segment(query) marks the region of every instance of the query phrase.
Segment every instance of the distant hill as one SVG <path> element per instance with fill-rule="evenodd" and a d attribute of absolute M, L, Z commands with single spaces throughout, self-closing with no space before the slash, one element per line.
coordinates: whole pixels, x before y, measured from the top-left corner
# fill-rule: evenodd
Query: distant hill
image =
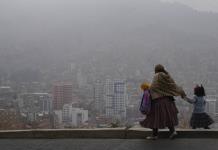
<path fill-rule="evenodd" d="M 134 71 L 137 68 L 142 69 L 142 67 L 149 68 L 154 64 L 159 63 L 168 64 L 175 68 L 179 67 L 183 69 L 190 65 L 197 68 L 201 65 L 213 67 L 218 65 L 218 14 L 214 13 L 199 12 L 179 3 L 164 3 L 157 0 L 95 0 L 91 1 L 85 0 L 70 1 L 66 0 L 36 0 L 23 0 L 10 2 L 5 0 L 0 1 L 0 68 L 2 72 L 9 72 L 26 68 L 49 68 L 53 66 L 61 67 L 68 62 L 85 63 L 89 61 L 95 59 L 95 63 L 103 68 L 108 69 L 121 66 L 116 64 L 126 65 Z"/>

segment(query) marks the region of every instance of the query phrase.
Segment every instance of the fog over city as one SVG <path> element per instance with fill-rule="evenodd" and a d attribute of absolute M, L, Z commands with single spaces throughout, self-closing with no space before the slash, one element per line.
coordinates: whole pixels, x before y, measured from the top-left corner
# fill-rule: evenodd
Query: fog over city
<path fill-rule="evenodd" d="M 178 2 L 189 6 L 197 10 L 203 11 L 214 12 L 218 12 L 218 2 L 215 0 L 163 0 L 161 1 L 168 2 Z"/>
<path fill-rule="evenodd" d="M 120 83 L 125 84 L 126 90 L 124 96 L 126 106 L 125 111 L 124 118 L 129 118 L 125 115 L 131 112 L 130 121 L 137 122 L 133 118 L 139 117 L 138 106 L 141 94 L 139 88 L 140 84 L 144 81 L 151 82 L 154 71 L 154 64 L 163 64 L 176 80 L 178 84 L 183 86 L 188 95 L 192 95 L 193 88 L 197 83 L 205 85 L 208 95 L 217 98 L 218 84 L 218 12 L 218 3 L 210 1 L 202 1 L 168 0 L 12 0 L 0 0 L 0 85 L 3 87 L 10 87 L 15 97 L 11 103 L 0 106 L 3 109 L 12 108 L 19 111 L 22 117 L 26 117 L 29 126 L 33 127 L 33 121 L 37 121 L 37 117 L 30 117 L 38 113 L 37 110 L 33 112 L 27 112 L 32 108 L 26 108 L 24 101 L 29 93 L 33 98 L 35 93 L 47 93 L 52 100 L 48 105 L 50 106 L 48 112 L 50 121 L 56 117 L 50 115 L 55 114 L 53 108 L 62 109 L 63 106 L 54 106 L 55 86 L 58 82 L 62 84 L 71 82 L 73 97 L 66 102 L 75 102 L 75 112 L 81 112 L 84 108 L 84 113 L 89 117 L 88 127 L 94 127 L 103 123 L 95 118 L 97 116 L 104 116 L 106 112 L 103 112 L 105 99 L 104 91 L 94 91 L 97 89 L 105 89 L 107 84 L 116 84 L 118 79 Z M 184 113 L 190 112 L 188 106 L 180 101 L 180 105 L 185 107 Z M 214 115 L 218 112 L 218 108 L 214 113 Z M 183 125 L 186 127 L 185 120 Z M 58 125 L 59 128 L 64 126 Z M 97 109 L 101 106 L 101 110 Z M 52 126 L 56 126 L 50 122 Z M 96 104 L 96 101 L 101 102 Z M 1 98 L 5 100 L 8 98 Z M 104 124 L 108 123 L 106 120 Z"/>
<path fill-rule="evenodd" d="M 207 58 L 208 63 L 217 57 L 218 19 L 218 14 L 199 12 L 178 3 L 162 3 L 157 0 L 152 1 L 132 0 L 117 0 L 119 1 L 94 0 L 90 1 L 86 0 L 81 1 L 77 0 L 70 1 L 48 0 L 44 1 L 24 0 L 12 1 L 1 0 L 1 11 L 0 15 L 1 19 L 1 48 L 1 69 L 8 69 L 13 70 L 27 68 L 43 67 L 50 66 L 56 63 L 58 65 L 67 61 L 80 61 L 77 63 L 85 63 L 94 57 L 98 60 L 103 59 L 105 64 L 114 63 L 114 58 L 118 61 L 128 63 L 131 65 L 142 65 L 140 69 L 150 67 L 154 67 L 150 64 L 160 63 L 170 61 L 183 65 L 192 64 L 200 64 L 201 58 Z M 106 56 L 109 62 L 105 61 Z"/>

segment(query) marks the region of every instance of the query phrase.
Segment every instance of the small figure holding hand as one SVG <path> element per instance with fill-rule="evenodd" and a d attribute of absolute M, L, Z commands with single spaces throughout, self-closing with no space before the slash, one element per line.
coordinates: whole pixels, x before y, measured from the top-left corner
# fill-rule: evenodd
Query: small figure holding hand
<path fill-rule="evenodd" d="M 201 84 L 201 86 L 197 85 L 194 89 L 194 95 L 193 99 L 189 98 L 186 95 L 183 99 L 192 104 L 193 104 L 194 108 L 191 118 L 190 123 L 190 125 L 192 128 L 193 129 L 199 128 L 210 129 L 209 126 L 213 123 L 214 123 L 213 119 L 205 112 L 205 107 L 206 103 L 205 96 L 206 96 L 204 88 Z"/>

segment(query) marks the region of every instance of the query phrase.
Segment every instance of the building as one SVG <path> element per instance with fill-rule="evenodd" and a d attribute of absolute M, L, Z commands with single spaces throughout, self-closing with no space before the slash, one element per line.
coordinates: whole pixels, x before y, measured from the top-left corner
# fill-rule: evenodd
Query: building
<path fill-rule="evenodd" d="M 19 129 L 23 129 L 24 125 L 21 119 L 21 116 L 20 115 L 16 110 L 12 109 L 0 109 L 0 130 L 6 130 Z"/>
<path fill-rule="evenodd" d="M 95 109 L 99 114 L 103 114 L 105 109 L 104 104 L 104 84 L 99 80 L 98 79 L 95 83 L 94 88 L 94 95 Z"/>
<path fill-rule="evenodd" d="M 216 95 L 212 98 L 215 99 L 216 99 L 216 112 L 218 115 L 218 102 L 217 98 L 218 100 L 218 95 Z"/>
<path fill-rule="evenodd" d="M 24 93 L 19 96 L 19 103 L 20 111 L 24 117 L 26 117 L 28 121 L 32 122 L 38 120 L 36 119 L 44 115 L 48 115 L 51 111 L 51 107 L 52 99 L 50 94 L 46 93 Z"/>
<path fill-rule="evenodd" d="M 112 80 L 108 79 L 106 80 L 105 89 L 105 97 L 104 95 L 105 100 L 105 104 L 106 116 L 109 117 L 120 120 L 122 120 L 126 118 L 126 104 L 127 98 L 126 85 L 125 81 L 121 80 Z"/>
<path fill-rule="evenodd" d="M 208 97 L 207 95 L 206 104 L 206 112 L 213 118 L 214 122 L 214 124 L 212 124 L 213 129 L 214 128 L 218 128 L 218 107 L 217 96 L 215 95 L 211 96 Z"/>
<path fill-rule="evenodd" d="M 213 118 L 215 123 L 212 125 L 212 127 L 217 128 L 218 128 L 218 114 L 217 112 L 214 116 L 214 118 Z"/>
<path fill-rule="evenodd" d="M 3 109 L 15 107 L 14 106 L 16 98 L 16 96 L 15 92 L 12 91 L 11 87 L 7 86 L 1 86 L 0 89 L 0 108 Z"/>
<path fill-rule="evenodd" d="M 53 86 L 53 109 L 56 110 L 62 110 L 64 104 L 68 104 L 72 103 L 73 91 L 73 87 L 72 83 L 68 83 L 58 82 L 60 83 L 55 83 Z"/>
<path fill-rule="evenodd" d="M 211 115 L 215 115 L 216 113 L 216 99 L 208 98 L 206 100 L 206 112 Z"/>
<path fill-rule="evenodd" d="M 88 122 L 88 110 L 84 110 L 80 108 L 73 108 L 71 104 L 66 104 L 63 106 L 62 117 L 62 121 L 65 127 L 80 127 L 84 125 Z"/>
<path fill-rule="evenodd" d="M 217 111 L 216 108 L 216 103 L 217 103 L 215 98 L 213 97 L 209 97 L 211 98 L 207 97 L 206 102 L 206 107 L 205 111 L 210 115 L 215 122 L 211 127 L 216 128 L 218 127 L 218 119 L 216 111 Z"/>
<path fill-rule="evenodd" d="M 29 93 L 44 92 L 46 89 L 46 85 L 45 83 L 35 82 L 21 82 L 18 86 L 16 90 L 21 93 Z"/>
<path fill-rule="evenodd" d="M 86 86 L 87 84 L 87 79 L 88 81 L 87 76 L 83 75 L 82 69 L 80 67 L 77 72 L 77 83 L 80 89 L 81 88 L 82 88 Z"/>
<path fill-rule="evenodd" d="M 55 110 L 53 114 L 54 119 L 53 122 L 53 127 L 56 128 L 63 128 L 62 121 L 62 110 Z"/>

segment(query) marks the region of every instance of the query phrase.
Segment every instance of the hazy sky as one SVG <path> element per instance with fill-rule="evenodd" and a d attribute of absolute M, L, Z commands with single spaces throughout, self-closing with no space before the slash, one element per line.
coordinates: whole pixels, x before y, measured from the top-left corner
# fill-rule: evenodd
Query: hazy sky
<path fill-rule="evenodd" d="M 218 12 L 218 0 L 161 0 L 164 1 L 175 2 L 179 2 L 190 6 L 194 8 L 195 9 L 206 11 L 211 11 Z"/>

